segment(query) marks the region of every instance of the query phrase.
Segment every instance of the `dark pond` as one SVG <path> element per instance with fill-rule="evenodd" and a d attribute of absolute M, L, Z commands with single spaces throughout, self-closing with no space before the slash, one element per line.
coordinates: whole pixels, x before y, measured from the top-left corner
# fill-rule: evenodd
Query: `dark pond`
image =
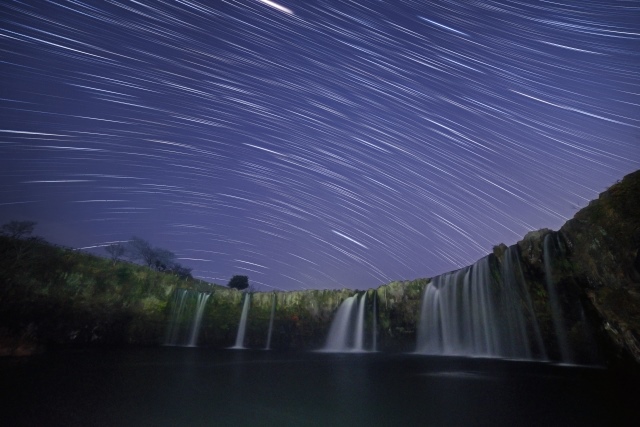
<path fill-rule="evenodd" d="M 640 425 L 640 403 L 637 384 L 614 377 L 604 369 L 487 359 L 378 354 L 281 353 L 261 351 L 212 350 L 193 348 L 159 348 L 155 349 L 96 351 L 65 351 L 24 360 L 0 359 L 0 425 L 9 426 L 385 426 L 601 426 Z"/>

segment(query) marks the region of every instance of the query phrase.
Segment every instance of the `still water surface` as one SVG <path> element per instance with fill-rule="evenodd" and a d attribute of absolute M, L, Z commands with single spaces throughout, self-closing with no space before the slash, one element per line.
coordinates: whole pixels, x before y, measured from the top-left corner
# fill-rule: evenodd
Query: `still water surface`
<path fill-rule="evenodd" d="M 152 349 L 97 351 L 65 351 L 29 359 L 0 361 L 0 424 L 7 426 L 397 426 L 601 426 L 640 425 L 640 393 L 633 381 L 623 381 L 602 369 L 505 360 L 380 354 L 281 353 L 273 351 L 216 350 L 193 348 L 158 348 Z"/>

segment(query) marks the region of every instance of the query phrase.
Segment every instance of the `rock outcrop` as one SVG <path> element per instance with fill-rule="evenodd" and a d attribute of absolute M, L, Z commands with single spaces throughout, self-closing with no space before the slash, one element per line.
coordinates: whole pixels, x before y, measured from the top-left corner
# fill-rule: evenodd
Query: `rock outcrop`
<path fill-rule="evenodd" d="M 606 348 L 612 353 L 607 354 L 607 360 L 630 358 L 640 365 L 640 171 L 629 175 L 611 187 L 578 213 L 562 227 L 559 233 L 567 244 L 567 266 L 564 277 L 567 285 L 577 287 L 582 297 L 588 299 L 591 318 L 596 321 L 596 330 L 604 332 L 612 344 Z"/>

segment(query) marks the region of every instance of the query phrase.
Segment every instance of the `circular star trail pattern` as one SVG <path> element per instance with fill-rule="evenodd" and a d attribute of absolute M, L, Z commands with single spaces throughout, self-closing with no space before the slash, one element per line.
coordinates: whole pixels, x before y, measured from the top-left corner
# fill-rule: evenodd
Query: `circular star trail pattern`
<path fill-rule="evenodd" d="M 501 242 L 513 244 L 529 231 L 544 227 L 556 228 L 608 186 L 640 165 L 640 1 L 282 1 L 100 0 L 6 1 L 0 5 L 1 93 L 0 168 L 0 220 L 37 220 L 36 233 L 56 243 L 103 253 L 101 246 L 138 236 L 172 252 L 201 279 L 224 284 L 234 274 L 248 275 L 258 289 L 369 288 L 393 280 L 432 276 L 473 263 Z"/>

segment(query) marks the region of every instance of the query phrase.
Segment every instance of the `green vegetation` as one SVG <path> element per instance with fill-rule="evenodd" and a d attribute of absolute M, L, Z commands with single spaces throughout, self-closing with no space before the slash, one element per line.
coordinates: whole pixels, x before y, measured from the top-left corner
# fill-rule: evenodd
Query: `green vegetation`
<path fill-rule="evenodd" d="M 132 261 L 142 261 L 144 265 L 157 271 L 173 273 L 182 278 L 191 278 L 191 269 L 185 267 L 174 261 L 176 257 L 174 253 L 166 249 L 156 247 L 152 247 L 150 243 L 143 239 L 133 236 L 126 246 L 122 245 L 110 245 L 105 248 L 115 262 L 121 256 L 126 254 Z"/>
<path fill-rule="evenodd" d="M 167 300 L 177 287 L 200 290 L 211 289 L 213 285 L 192 278 L 173 269 L 156 270 L 113 258 L 111 260 L 66 248 L 54 246 L 40 238 L 29 237 L 36 223 L 14 221 L 2 227 L 3 234 L 0 238 L 0 354 L 10 353 L 21 347 L 33 347 L 37 343 L 60 344 L 122 344 L 126 343 L 157 344 L 162 342 L 167 312 Z"/>
<path fill-rule="evenodd" d="M 379 287 L 376 291 L 378 308 L 377 315 L 379 338 L 379 345 L 383 348 L 387 348 L 399 351 L 411 351 L 415 350 L 417 326 L 420 319 L 420 310 L 423 292 L 431 279 L 418 279 L 410 281 L 395 281 Z"/>

